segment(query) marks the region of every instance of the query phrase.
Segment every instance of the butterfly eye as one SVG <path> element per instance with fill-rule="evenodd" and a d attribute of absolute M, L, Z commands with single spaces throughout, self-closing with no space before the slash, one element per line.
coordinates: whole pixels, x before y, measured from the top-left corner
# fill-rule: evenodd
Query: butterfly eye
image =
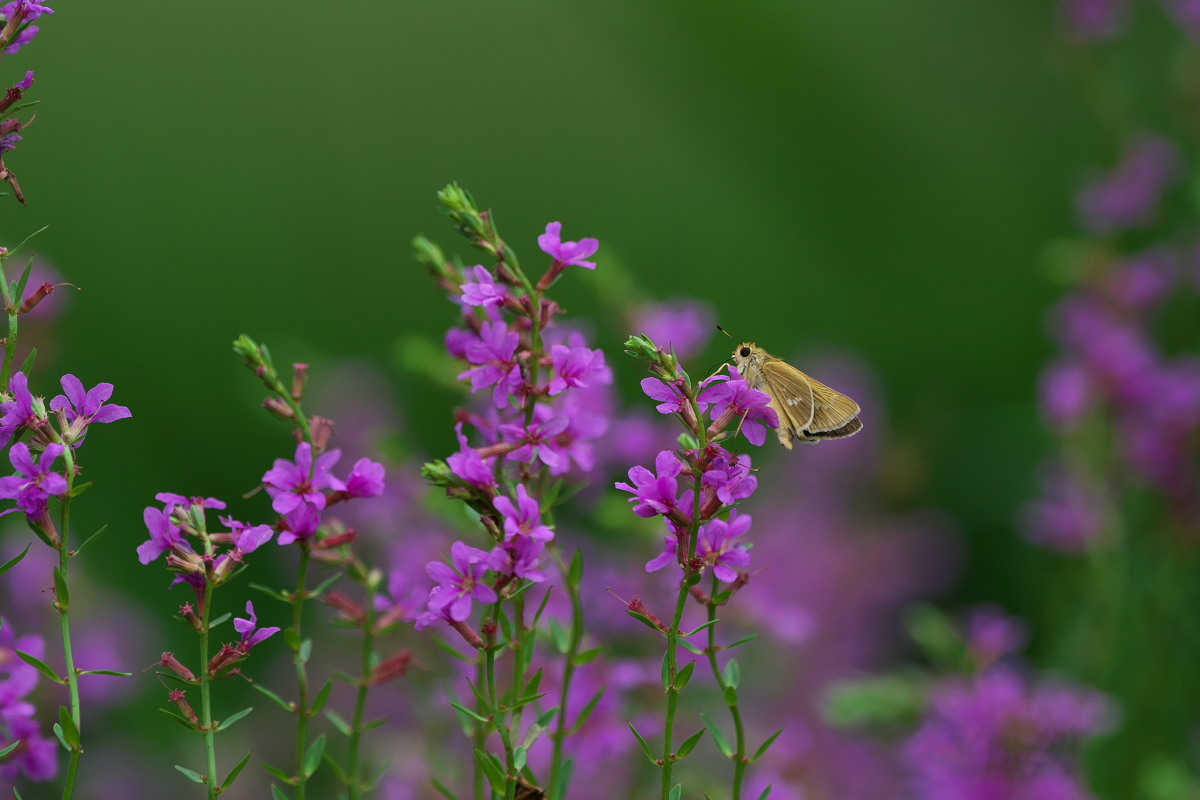
<path fill-rule="evenodd" d="M 750 347 L 742 347 L 739 351 L 740 357 L 745 358 L 749 357 L 751 353 Z"/>

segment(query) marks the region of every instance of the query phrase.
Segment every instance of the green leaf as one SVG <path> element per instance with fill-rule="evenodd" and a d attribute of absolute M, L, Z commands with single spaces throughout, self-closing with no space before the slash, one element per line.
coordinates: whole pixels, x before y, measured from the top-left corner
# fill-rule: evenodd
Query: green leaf
<path fill-rule="evenodd" d="M 238 721 L 248 715 L 253 709 L 251 706 L 235 713 L 218 723 L 217 731 L 223 731 L 227 730 Z"/>
<path fill-rule="evenodd" d="M 27 375 L 31 374 L 34 363 L 36 359 L 37 352 L 37 348 L 34 347 L 24 361 L 20 370 L 19 371 L 23 372 Z"/>
<path fill-rule="evenodd" d="M 14 741 L 0 750 L 0 758 L 6 756 L 14 750 L 21 744 L 22 740 L 18 740 Z"/>
<path fill-rule="evenodd" d="M 30 542 L 21 553 L 3 564 L 0 568 L 0 575 L 4 574 L 21 562 L 27 554 L 32 545 Z"/>
<path fill-rule="evenodd" d="M 642 612 L 626 609 L 626 613 L 632 617 L 638 620 L 651 629 L 661 634 L 662 632 L 657 624 L 649 617 Z"/>
<path fill-rule="evenodd" d="M 730 650 L 757 638 L 759 634 L 755 633 L 744 637 L 723 648 L 725 650 Z"/>
<path fill-rule="evenodd" d="M 436 791 L 438 791 L 442 796 L 448 800 L 460 800 L 457 796 L 440 782 L 435 776 L 431 776 L 431 782 Z"/>
<path fill-rule="evenodd" d="M 473 663 L 474 659 L 474 655 L 468 655 L 463 653 L 443 638 L 435 635 L 433 639 L 435 645 L 449 656 L 457 660 L 467 663 Z"/>
<path fill-rule="evenodd" d="M 263 585 L 255 583 L 249 584 L 250 588 L 254 589 L 267 595 L 281 602 L 289 603 L 288 598 L 279 591 Z"/>
<path fill-rule="evenodd" d="M 668 796 L 668 800 L 681 800 L 682 794 L 682 784 L 675 784 L 670 791 Z"/>
<path fill-rule="evenodd" d="M 647 742 L 631 723 L 628 723 L 631 730 L 637 739 L 642 748 L 643 752 L 651 763 L 656 765 L 659 763 L 654 755 L 653 755 Z"/>
<path fill-rule="evenodd" d="M 351 725 L 340 716 L 336 711 L 328 710 L 325 715 L 339 732 L 348 738 L 352 735 L 353 731 Z"/>
<path fill-rule="evenodd" d="M 108 523 L 104 523 L 97 532 L 86 539 L 83 544 L 76 548 L 76 552 L 71 555 L 79 555 L 79 553 L 83 553 L 85 548 L 89 546 L 93 542 L 100 538 L 100 536 L 104 531 L 108 530 Z"/>
<path fill-rule="evenodd" d="M 90 489 L 94 482 L 89 481 L 84 483 L 73 486 L 68 495 L 69 498 L 75 498 L 81 495 L 89 489 Z"/>
<path fill-rule="evenodd" d="M 59 706 L 59 724 L 61 725 L 65 739 L 72 747 L 68 749 L 77 750 L 81 741 L 78 729 L 69 709 L 65 706 Z"/>
<path fill-rule="evenodd" d="M 308 595 L 309 599 L 319 598 L 326 590 L 342 577 L 342 573 L 338 572 L 319 584 L 313 589 L 309 591 Z"/>
<path fill-rule="evenodd" d="M 311 638 L 301 641 L 298 651 L 298 657 L 301 663 L 307 664 L 311 656 L 313 643 Z"/>
<path fill-rule="evenodd" d="M 80 676 L 87 675 L 104 675 L 111 676 L 128 677 L 133 674 L 129 672 L 125 672 L 109 670 L 83 670 L 78 673 Z"/>
<path fill-rule="evenodd" d="M 665 691 L 669 691 L 672 687 L 668 674 L 670 661 L 669 660 L 670 652 L 665 652 L 661 664 L 660 676 L 662 685 Z"/>
<path fill-rule="evenodd" d="M 66 577 L 61 568 L 55 567 L 53 571 L 54 584 L 57 600 L 59 607 L 65 609 L 69 607 L 69 590 Z"/>
<path fill-rule="evenodd" d="M 679 747 L 676 758 L 681 759 L 685 757 L 693 750 L 706 731 L 702 728 L 684 741 Z"/>
<path fill-rule="evenodd" d="M 59 684 L 67 684 L 66 680 L 58 676 L 49 666 L 33 655 L 17 650 L 15 654 L 24 661 L 37 669 L 45 676 L 49 679 Z"/>
<path fill-rule="evenodd" d="M 544 669 L 539 668 L 527 682 L 524 688 L 527 696 L 530 695 L 536 694 L 543 676 Z"/>
<path fill-rule="evenodd" d="M 725 702 L 727 706 L 733 707 L 738 704 L 738 693 L 736 688 L 727 685 L 723 693 Z"/>
<path fill-rule="evenodd" d="M 715 618 L 702 624 L 690 631 L 682 634 L 682 638 L 689 638 L 713 626 L 720 620 Z"/>
<path fill-rule="evenodd" d="M 540 694 L 532 695 L 527 695 L 515 701 L 509 706 L 510 710 L 515 710 L 528 705 L 545 696 L 545 692 Z"/>
<path fill-rule="evenodd" d="M 278 767 L 264 763 L 263 768 L 281 780 L 290 784 L 292 781 L 292 776 L 286 771 Z"/>
<path fill-rule="evenodd" d="M 334 756 L 327 750 L 323 758 L 323 762 L 328 768 L 334 772 L 338 782 L 345 784 L 350 782 L 349 776 L 341 767 Z"/>
<path fill-rule="evenodd" d="M 512 622 L 506 612 L 501 611 L 498 617 L 499 626 L 503 637 L 503 642 L 512 642 L 514 639 Z"/>
<path fill-rule="evenodd" d="M 784 730 L 784 727 L 780 727 L 760 746 L 751 759 L 751 763 L 755 762 L 763 756 Z"/>
<path fill-rule="evenodd" d="M 315 715 L 320 713 L 327 701 L 333 686 L 332 680 L 328 680 L 323 686 L 314 699 L 311 710 L 311 713 Z"/>
<path fill-rule="evenodd" d="M 322 734 L 310 744 L 303 761 L 302 772 L 305 778 L 311 778 L 320 765 L 326 746 L 326 737 Z"/>
<path fill-rule="evenodd" d="M 691 661 L 677 672 L 675 683 L 677 690 L 682 690 L 690 680 L 697 662 Z"/>
<path fill-rule="evenodd" d="M 293 712 L 293 708 L 288 703 L 275 693 L 261 684 L 255 682 L 250 686 L 270 699 L 287 712 Z"/>
<path fill-rule="evenodd" d="M 572 557 L 567 576 L 569 586 L 580 586 L 584 570 L 584 563 L 581 551 L 576 550 Z"/>
<path fill-rule="evenodd" d="M 687 432 L 684 432 L 679 435 L 677 440 L 681 448 L 688 450 L 695 450 L 699 449 L 699 443 L 695 436 Z"/>
<path fill-rule="evenodd" d="M 168 716 L 175 720 L 184 727 L 189 730 L 194 732 L 198 730 L 195 724 L 175 713 L 167 709 L 159 708 L 158 710 Z"/>
<path fill-rule="evenodd" d="M 458 711 L 472 718 L 481 723 L 489 724 L 488 718 L 483 716 L 472 710 L 456 702 L 451 702 L 450 705 Z"/>
<path fill-rule="evenodd" d="M 513 758 L 514 769 L 520 771 L 526 766 L 527 760 L 527 752 L 525 746 L 519 746 L 514 749 Z"/>
<path fill-rule="evenodd" d="M 598 657 L 605 651 L 605 647 L 595 647 L 577 654 L 574 659 L 574 664 L 578 666 L 590 663 Z"/>
<path fill-rule="evenodd" d="M 539 623 L 541 619 L 549 601 L 553 587 L 547 587 L 547 591 L 545 592 L 536 612 L 530 623 L 531 627 L 536 627 Z"/>
<path fill-rule="evenodd" d="M 238 764 L 231 771 L 220 785 L 221 790 L 226 790 L 236 779 L 247 764 L 253 752 L 248 751 Z"/>
<path fill-rule="evenodd" d="M 740 685 L 740 665 L 736 659 L 730 659 L 725 668 L 724 673 L 724 683 L 729 686 L 735 689 Z"/>
<path fill-rule="evenodd" d="M 570 650 L 571 644 L 571 638 L 569 633 L 556 619 L 551 619 L 550 624 L 550 638 L 557 652 L 561 654 L 565 654 Z"/>
<path fill-rule="evenodd" d="M 214 620 L 210 620 L 209 627 L 210 625 L 210 630 L 222 625 L 232 617 L 232 613 L 227 612 L 219 616 Z"/>
<path fill-rule="evenodd" d="M 60 724 L 56 722 L 53 724 L 52 729 L 57 739 L 64 750 L 70 752 L 71 748 L 65 737 L 63 730 Z"/>
<path fill-rule="evenodd" d="M 733 758 L 737 752 L 730 745 L 720 730 L 709 716 L 705 713 L 701 711 L 700 715 L 702 720 L 717 746 L 726 757 Z"/>
<path fill-rule="evenodd" d="M 770 796 L 773 789 L 773 784 L 768 784 L 764 789 L 762 793 L 758 796 L 757 800 L 767 800 Z"/>
<path fill-rule="evenodd" d="M 550 796 L 556 798 L 563 798 L 567 797 L 567 793 L 574 769 L 574 763 L 573 759 L 567 759 L 563 764 L 562 768 L 559 772 L 554 785 L 553 790 Z"/>
<path fill-rule="evenodd" d="M 206 780 L 201 774 L 180 765 L 174 765 L 174 768 L 194 783 L 201 784 L 205 784 Z"/>
<path fill-rule="evenodd" d="M 273 800 L 290 800 L 286 794 L 276 785 L 272 784 L 272 796 Z"/>
<path fill-rule="evenodd" d="M 597 706 L 599 702 L 605 694 L 605 689 L 601 688 L 593 695 L 578 716 L 576 722 L 570 731 L 574 733 L 581 729 Z"/>
<path fill-rule="evenodd" d="M 506 780 L 503 767 L 499 763 L 496 757 L 477 748 L 473 750 L 476 761 L 480 766 L 492 787 L 498 793 L 503 794 L 505 790 Z"/>
<path fill-rule="evenodd" d="M 684 640 L 679 640 L 677 644 L 697 656 L 705 656 L 705 650 L 697 646 Z"/>

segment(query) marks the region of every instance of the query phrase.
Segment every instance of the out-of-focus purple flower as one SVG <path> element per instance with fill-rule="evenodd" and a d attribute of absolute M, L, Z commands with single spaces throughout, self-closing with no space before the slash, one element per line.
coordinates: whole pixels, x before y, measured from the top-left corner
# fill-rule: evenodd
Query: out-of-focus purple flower
<path fill-rule="evenodd" d="M 462 285 L 462 302 L 468 306 L 487 307 L 502 305 L 507 299 L 507 289 L 502 285 L 497 283 L 489 270 L 479 264 L 468 269 L 474 277 L 474 281 L 466 282 Z"/>
<path fill-rule="evenodd" d="M 1104 234 L 1145 225 L 1156 217 L 1162 195 L 1181 175 L 1182 161 L 1177 148 L 1172 142 L 1156 134 L 1143 133 L 1134 138 L 1127 146 L 1117 166 L 1109 173 L 1093 179 L 1077 195 L 1076 204 L 1085 228 L 1096 234 Z"/>
<path fill-rule="evenodd" d="M 1175 286 L 1179 269 L 1175 255 L 1169 251 L 1160 248 L 1145 251 L 1131 257 L 1119 265 L 1106 280 L 1105 291 L 1109 298 L 1124 308 L 1133 311 L 1144 312 L 1159 304 Z"/>
<path fill-rule="evenodd" d="M 1049 423 L 1058 428 L 1071 428 L 1080 422 L 1096 402 L 1095 391 L 1086 369 L 1080 364 L 1070 361 L 1061 361 L 1045 367 L 1042 374 L 1039 388 L 1041 412 Z"/>
<path fill-rule="evenodd" d="M 664 514 L 678 508 L 679 500 L 678 478 L 684 465 L 672 450 L 662 450 L 656 458 L 656 473 L 652 473 L 646 468 L 639 465 L 629 469 L 628 476 L 633 485 L 621 481 L 615 484 L 616 488 L 629 492 L 634 495 L 629 501 L 635 503 L 634 512 L 639 517 L 649 517 Z"/>
<path fill-rule="evenodd" d="M 43 782 L 52 780 L 57 775 L 57 761 L 58 743 L 53 739 L 42 736 L 36 720 L 29 717 L 10 717 L 2 720 L 7 729 L 7 736 L 0 736 L 0 746 L 6 746 L 14 741 L 21 741 L 20 745 L 9 755 L 0 767 L 0 778 L 10 782 L 15 781 L 20 772 L 24 772 L 30 781 Z"/>
<path fill-rule="evenodd" d="M 714 426 L 723 427 L 736 418 L 743 418 L 742 432 L 750 443 L 760 446 L 766 441 L 766 428 L 777 428 L 779 424 L 777 413 L 769 406 L 770 398 L 766 393 L 751 388 L 734 367 L 729 366 L 729 380 L 711 384 L 701 392 L 698 399 L 712 404 L 711 415 L 714 419 Z"/>
<path fill-rule="evenodd" d="M 303 503 L 284 515 L 284 529 L 280 531 L 276 540 L 277 544 L 285 546 L 298 540 L 306 540 L 312 537 L 317 531 L 321 523 L 321 513 L 317 507 L 308 503 Z"/>
<path fill-rule="evenodd" d="M 38 462 L 34 461 L 28 446 L 23 442 L 19 442 L 10 447 L 10 460 L 19 475 L 0 478 L 0 498 L 16 500 L 17 506 L 31 520 L 37 520 L 47 511 L 49 497 L 64 495 L 69 489 L 66 477 L 49 469 L 64 450 L 64 446 L 52 443 L 46 446 Z"/>
<path fill-rule="evenodd" d="M 24 140 L 24 137 L 16 133 L 11 133 L 0 136 L 0 152 L 8 152 L 14 150 L 19 142 Z M 11 47 L 5 52 L 12 52 Z"/>
<path fill-rule="evenodd" d="M 519 393 L 524 383 L 520 365 L 515 358 L 520 339 L 518 333 L 509 330 L 504 322 L 483 322 L 479 336 L 466 345 L 464 353 L 467 361 L 475 366 L 458 374 L 458 380 L 470 379 L 473 393 L 493 386 L 493 404 L 497 409 L 507 406 L 510 393 Z"/>
<path fill-rule="evenodd" d="M 611 375 L 606 364 L 603 352 L 584 347 L 569 347 L 565 345 L 554 345 L 551 349 L 551 356 L 555 375 L 551 380 L 548 389 L 551 396 L 562 393 L 569 387 L 586 387 L 594 375 Z"/>
<path fill-rule="evenodd" d="M 479 488 L 488 489 L 494 489 L 497 485 L 494 470 L 495 457 L 484 459 L 476 449 L 470 447 L 466 437 L 463 432 L 463 422 L 458 422 L 455 426 L 456 435 L 460 444 L 460 451 L 449 456 L 447 462 L 453 472 L 465 481 Z"/>
<path fill-rule="evenodd" d="M 319 510 L 324 509 L 326 502 L 325 490 L 345 491 L 345 484 L 330 473 L 330 468 L 341 456 L 340 450 L 331 450 L 317 457 L 314 464 L 311 443 L 302 442 L 297 445 L 294 462 L 276 458 L 272 468 L 265 473 L 262 479 L 268 493 L 273 498 L 272 506 L 276 513 L 285 515 L 307 503 Z"/>
<path fill-rule="evenodd" d="M 539 568 L 539 559 L 545 547 L 544 541 L 528 536 L 517 536 L 506 539 L 505 543 L 493 548 L 488 563 L 488 567 L 501 575 L 513 576 L 534 582 L 543 582 L 547 577 Z"/>
<path fill-rule="evenodd" d="M 102 382 L 89 390 L 85 390 L 81 381 L 75 375 L 69 374 L 61 377 L 61 384 L 65 393 L 52 398 L 49 404 L 51 410 L 59 413 L 69 424 L 62 434 L 66 440 L 76 447 L 85 439 L 87 427 L 93 423 L 107 423 L 131 417 L 131 411 L 125 406 L 105 403 L 112 395 L 114 386 L 110 383 Z"/>
<path fill-rule="evenodd" d="M 642 333 L 669 351 L 673 351 L 680 360 L 687 360 L 699 354 L 708 343 L 715 329 L 715 312 L 710 304 L 693 300 L 675 300 L 662 304 L 645 304 L 637 309 L 631 322 L 632 330 Z"/>
<path fill-rule="evenodd" d="M 1119 406 L 1138 403 L 1144 398 L 1147 386 L 1146 376 L 1155 369 L 1157 358 L 1155 349 L 1144 333 L 1127 321 L 1118 319 L 1093 295 L 1070 295 L 1058 305 L 1051 317 L 1051 330 L 1060 343 L 1084 365 L 1101 395 Z"/>
<path fill-rule="evenodd" d="M 234 617 L 233 624 L 235 629 L 241 636 L 241 644 L 248 649 L 255 646 L 279 631 L 280 627 L 270 627 L 258 628 L 256 615 L 251 601 L 247 601 L 246 608 L 247 618 Z"/>
<path fill-rule="evenodd" d="M 1053 467 L 1045 470 L 1042 476 L 1041 496 L 1026 506 L 1021 525 L 1024 534 L 1031 542 L 1065 553 L 1080 553 L 1086 551 L 1097 543 L 1103 533 L 1104 519 L 1103 515 L 1104 499 L 1097 490 L 1088 486 L 1078 477 L 1061 467 Z"/>
<path fill-rule="evenodd" d="M 977 669 L 986 669 L 1002 658 L 1021 649 L 1028 641 L 1028 626 L 1020 619 L 1005 613 L 997 606 L 988 604 L 976 607 L 969 612 L 965 624 L 966 643 L 977 664 Z"/>
<path fill-rule="evenodd" d="M 32 427 L 39 423 L 41 419 L 35 410 L 33 397 L 28 388 L 27 376 L 22 372 L 16 372 L 10 380 L 9 389 L 13 399 L 0 404 L 0 446 L 6 446 L 17 431 L 23 427 Z"/>
<path fill-rule="evenodd" d="M 557 221 L 546 224 L 545 233 L 538 237 L 538 247 L 563 265 L 576 265 L 589 269 L 596 269 L 596 263 L 584 260 L 596 253 L 600 244 L 596 238 L 585 238 L 578 241 L 561 241 L 561 235 L 562 223 Z"/>
<path fill-rule="evenodd" d="M 565 474 L 570 468 L 570 462 L 561 445 L 556 438 L 568 428 L 569 421 L 565 416 L 557 415 L 543 421 L 536 420 L 528 426 L 514 425 L 502 425 L 498 428 L 509 442 L 521 442 L 520 446 L 506 454 L 507 458 L 524 463 L 530 463 L 536 458 L 541 460 L 549 469 L 550 473 L 556 475 Z"/>
<path fill-rule="evenodd" d="M 679 563 L 679 545 L 677 532 L 672 532 L 663 537 L 661 553 L 646 563 L 644 568 L 647 573 L 655 572 L 670 565 Z M 668 522 L 668 527 L 673 528 L 672 524 Z"/>
<path fill-rule="evenodd" d="M 1089 690 L 1068 686 L 1047 685 L 1033 686 L 1015 671 L 997 668 L 967 681 L 949 680 L 934 689 L 930 713 L 920 729 L 907 741 L 903 753 L 920 797 L 930 800 L 992 800 L 996 798 L 1020 798 L 1024 800 L 1089 800 L 1090 796 L 1076 775 L 1075 765 L 1060 753 L 1064 743 L 1104 731 L 1112 715 L 1106 698 Z"/>
<path fill-rule="evenodd" d="M 485 604 L 495 603 L 498 599 L 496 593 L 484 580 L 490 558 L 490 553 L 457 541 L 451 547 L 451 565 L 436 561 L 426 564 L 427 575 L 439 584 L 430 595 L 428 611 L 438 615 L 445 611 L 451 620 L 461 622 L 469 616 L 473 599 Z"/>
<path fill-rule="evenodd" d="M 1083 41 L 1088 41 L 1113 38 L 1123 31 L 1129 0 L 1063 0 L 1059 10 L 1064 27 L 1071 38 Z"/>
<path fill-rule="evenodd" d="M 137 551 L 140 563 L 147 565 L 151 563 L 163 554 L 178 547 L 187 551 L 192 549 L 184 539 L 181 529 L 172 522 L 171 517 L 172 508 L 169 504 L 165 510 L 147 506 L 144 511 L 144 522 L 150 534 L 150 539 L 138 546 Z"/>
<path fill-rule="evenodd" d="M 36 688 L 40 674 L 37 669 L 16 656 L 18 650 L 43 660 L 45 656 L 45 643 L 41 636 L 33 634 L 17 635 L 6 618 L 0 630 L 0 715 L 31 716 L 35 710 L 34 706 L 24 701 L 25 696 Z"/>
<path fill-rule="evenodd" d="M 1200 40 L 1200 3 L 1196 0 L 1166 0 L 1165 4 L 1170 14 L 1182 30 L 1194 40 Z"/>
<path fill-rule="evenodd" d="M 731 583 L 737 580 L 738 574 L 734 568 L 748 566 L 750 562 L 748 545 L 735 543 L 734 539 L 746 533 L 751 526 L 751 517 L 734 511 L 730 512 L 729 520 L 713 519 L 701 526 L 697 543 L 697 557 L 702 558 L 712 569 L 717 579 L 725 583 Z"/>
<path fill-rule="evenodd" d="M 503 517 L 506 543 L 516 537 L 526 537 L 543 542 L 554 539 L 554 532 L 541 522 L 539 504 L 536 498 L 531 497 L 523 484 L 518 484 L 517 489 L 517 501 L 516 506 L 509 498 L 502 495 L 495 498 L 493 502 L 496 509 Z"/>

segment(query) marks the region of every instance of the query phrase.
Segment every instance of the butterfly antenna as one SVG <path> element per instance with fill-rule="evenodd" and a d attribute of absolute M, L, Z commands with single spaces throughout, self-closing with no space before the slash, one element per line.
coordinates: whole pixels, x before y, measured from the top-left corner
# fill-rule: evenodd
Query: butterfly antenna
<path fill-rule="evenodd" d="M 727 331 L 718 324 L 714 327 L 718 330 L 723 333 L 730 338 L 733 339 L 734 337 Z"/>

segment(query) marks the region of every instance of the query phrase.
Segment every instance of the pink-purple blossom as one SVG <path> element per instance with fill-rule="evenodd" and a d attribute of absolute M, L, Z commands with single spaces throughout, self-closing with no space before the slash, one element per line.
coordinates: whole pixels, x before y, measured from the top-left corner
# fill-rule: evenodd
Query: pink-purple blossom
<path fill-rule="evenodd" d="M 276 626 L 259 628 L 252 601 L 246 601 L 246 618 L 234 617 L 233 624 L 235 629 L 241 636 L 241 645 L 248 650 L 278 632 L 280 628 Z"/>
<path fill-rule="evenodd" d="M 276 459 L 272 468 L 265 473 L 262 479 L 268 493 L 273 498 L 272 506 L 276 513 L 285 515 L 306 503 L 318 510 L 324 509 L 326 502 L 325 490 L 345 491 L 345 484 L 331 474 L 330 469 L 341 456 L 340 450 L 332 450 L 319 455 L 314 462 L 311 443 L 302 442 L 297 445 L 294 461 Z"/>
<path fill-rule="evenodd" d="M 1163 193 L 1179 179 L 1182 172 L 1182 159 L 1176 146 L 1169 140 L 1156 134 L 1142 133 L 1131 140 L 1112 171 L 1094 178 L 1078 194 L 1076 204 L 1085 227 L 1092 233 L 1103 234 L 1144 226 L 1156 218 Z"/>
<path fill-rule="evenodd" d="M 169 505 L 165 508 L 146 507 L 144 511 L 144 522 L 150 534 L 150 538 L 137 547 L 137 551 L 140 562 L 146 566 L 165 553 L 177 548 L 190 551 L 191 547 L 184 538 L 182 531 L 172 520 L 173 507 Z"/>
<path fill-rule="evenodd" d="M 493 403 L 497 409 L 508 405 L 509 394 L 520 392 L 524 384 L 521 368 L 515 357 L 520 338 L 516 331 L 510 331 L 504 322 L 484 322 L 481 326 L 480 334 L 464 347 L 464 359 L 475 366 L 459 374 L 458 379 L 470 379 L 473 393 L 493 386 Z"/>
<path fill-rule="evenodd" d="M 696 555 L 712 568 L 717 579 L 725 583 L 731 583 L 737 580 L 738 574 L 734 568 L 748 566 L 750 562 L 748 545 L 733 541 L 748 532 L 751 524 L 751 517 L 735 510 L 730 512 L 728 521 L 717 518 L 709 521 L 701 526 L 697 542 Z"/>
<path fill-rule="evenodd" d="M 16 500 L 17 506 L 31 520 L 39 519 L 47 510 L 49 498 L 65 494 L 69 488 L 66 478 L 61 474 L 51 471 L 52 464 L 66 449 L 61 445 L 53 443 L 47 445 L 39 459 L 35 461 L 27 444 L 19 441 L 11 447 L 9 457 L 18 475 L 0 478 L 0 498 Z"/>
<path fill-rule="evenodd" d="M 451 565 L 438 561 L 430 562 L 426 567 L 427 574 L 438 584 L 430 596 L 428 611 L 435 614 L 446 613 L 451 620 L 461 622 L 469 616 L 473 600 L 486 604 L 495 603 L 498 599 L 494 590 L 484 580 L 491 554 L 458 541 L 451 546 Z"/>
<path fill-rule="evenodd" d="M 468 306 L 487 307 L 503 305 L 507 298 L 507 289 L 501 284 L 497 283 L 490 271 L 481 265 L 468 268 L 475 280 L 462 283 L 462 302 Z"/>
<path fill-rule="evenodd" d="M 750 387 L 732 365 L 728 369 L 728 380 L 713 383 L 702 390 L 697 400 L 712 405 L 711 415 L 715 420 L 735 418 L 741 419 L 741 430 L 746 439 L 759 447 L 766 441 L 766 429 L 778 427 L 779 421 L 775 410 L 769 406 L 771 396 Z"/>
<path fill-rule="evenodd" d="M 112 395 L 114 387 L 111 383 L 101 382 L 89 390 L 85 390 L 81 381 L 75 375 L 67 374 L 60 379 L 65 394 L 56 395 L 49 403 L 49 408 L 60 415 L 68 423 L 63 432 L 63 438 L 76 448 L 83 441 L 88 425 L 95 423 L 107 423 L 131 417 L 131 412 L 127 407 L 106 402 Z"/>
<path fill-rule="evenodd" d="M 558 262 L 564 265 L 576 265 L 589 269 L 596 269 L 595 262 L 584 260 L 596 253 L 600 244 L 596 238 L 585 238 L 578 241 L 562 241 L 561 236 L 562 222 L 555 221 L 547 224 L 544 233 L 538 237 L 538 247 L 551 256 Z"/>
<path fill-rule="evenodd" d="M 639 517 L 650 517 L 662 514 L 667 514 L 678 508 L 679 502 L 678 478 L 684 465 L 672 450 L 663 450 L 656 457 L 656 472 L 651 472 L 646 467 L 635 466 L 629 470 L 628 477 L 632 483 L 616 482 L 615 487 L 634 495 L 629 501 L 635 503 L 634 512 Z"/>
<path fill-rule="evenodd" d="M 519 484 L 517 488 L 517 501 L 515 505 L 510 498 L 502 495 L 495 498 L 493 502 L 495 509 L 502 514 L 506 543 L 516 537 L 526 537 L 543 542 L 554 539 L 554 532 L 541 521 L 541 511 L 537 499 L 529 495 L 525 485 Z"/>
<path fill-rule="evenodd" d="M 569 347 L 565 345 L 554 345 L 551 349 L 551 356 L 554 373 L 548 388 L 550 395 L 558 395 L 570 387 L 587 387 L 594 375 L 609 375 L 603 352 L 585 347 Z"/>
<path fill-rule="evenodd" d="M 567 429 L 569 421 L 564 415 L 556 415 L 543 420 L 536 420 L 527 426 L 505 424 L 498 427 L 507 442 L 520 443 L 519 446 L 507 453 L 506 458 L 524 463 L 530 463 L 536 458 L 548 467 L 551 474 L 557 475 L 564 474 L 570 469 L 570 461 L 561 444 L 557 441 L 557 437 Z"/>
<path fill-rule="evenodd" d="M 21 428 L 36 426 L 42 419 L 34 408 L 34 399 L 28 388 L 27 376 L 22 372 L 17 372 L 10 379 L 9 389 L 12 399 L 0 404 L 0 446 L 6 445 Z"/>

